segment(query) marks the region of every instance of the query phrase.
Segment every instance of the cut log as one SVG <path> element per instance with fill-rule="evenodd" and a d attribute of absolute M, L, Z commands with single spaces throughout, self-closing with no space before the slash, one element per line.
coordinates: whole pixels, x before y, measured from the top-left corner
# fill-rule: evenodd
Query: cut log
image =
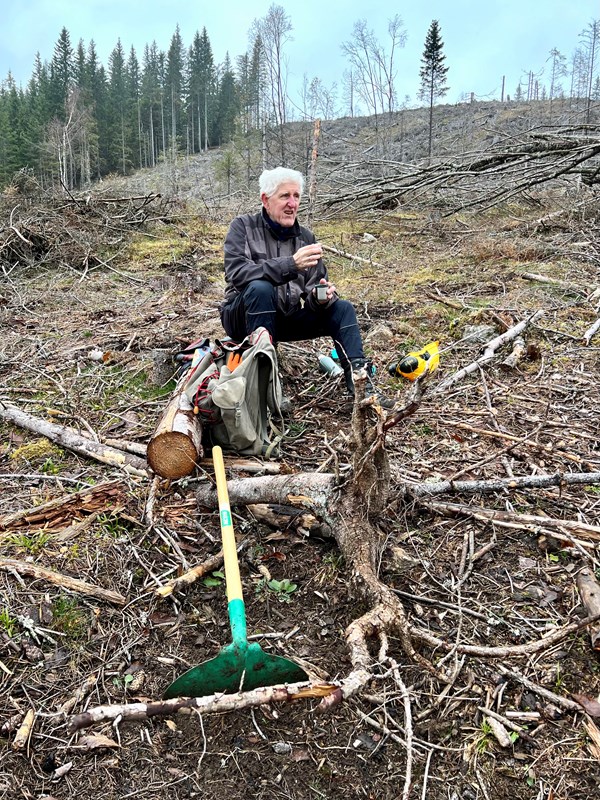
<path fill-rule="evenodd" d="M 190 373 L 186 372 L 180 379 L 155 429 L 147 448 L 147 461 L 153 472 L 163 478 L 174 480 L 190 475 L 203 455 L 202 440 L 202 428 L 198 417 L 194 414 L 192 405 L 183 391 Z"/>

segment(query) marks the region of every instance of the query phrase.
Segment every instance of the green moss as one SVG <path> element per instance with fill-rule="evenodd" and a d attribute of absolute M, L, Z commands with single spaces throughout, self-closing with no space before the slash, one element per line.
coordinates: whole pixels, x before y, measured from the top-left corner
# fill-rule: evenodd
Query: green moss
<path fill-rule="evenodd" d="M 64 452 L 58 447 L 54 445 L 46 438 L 41 438 L 24 444 L 18 448 L 11 454 L 10 458 L 18 463 L 38 464 L 42 464 L 48 461 L 57 460 L 64 457 Z"/>

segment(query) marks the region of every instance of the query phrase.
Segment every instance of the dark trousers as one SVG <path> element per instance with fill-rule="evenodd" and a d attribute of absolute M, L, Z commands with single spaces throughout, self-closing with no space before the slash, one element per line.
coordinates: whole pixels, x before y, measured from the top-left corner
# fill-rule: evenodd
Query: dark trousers
<path fill-rule="evenodd" d="M 365 358 L 354 306 L 350 302 L 339 299 L 329 306 L 314 311 L 305 306 L 291 315 L 285 315 L 277 309 L 277 287 L 267 281 L 256 280 L 249 283 L 243 291 L 221 309 L 221 320 L 226 333 L 233 339 L 239 342 L 258 327 L 264 327 L 270 332 L 273 342 L 306 340 L 327 336 L 332 338 L 341 362 L 345 363 L 347 359 Z"/>

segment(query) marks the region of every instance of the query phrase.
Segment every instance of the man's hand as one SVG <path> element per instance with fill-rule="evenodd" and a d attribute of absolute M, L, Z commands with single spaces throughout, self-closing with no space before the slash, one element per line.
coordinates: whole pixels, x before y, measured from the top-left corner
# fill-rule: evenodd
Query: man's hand
<path fill-rule="evenodd" d="M 328 303 L 336 293 L 336 288 L 334 284 L 324 279 L 321 279 L 319 285 L 320 286 L 326 286 L 326 299 L 322 300 L 317 299 L 317 302 L 324 305 Z M 312 291 L 317 295 L 316 287 Z"/>
<path fill-rule="evenodd" d="M 301 247 L 293 256 L 296 266 L 299 271 L 303 271 L 317 265 L 322 256 L 322 246 L 317 243 Z"/>

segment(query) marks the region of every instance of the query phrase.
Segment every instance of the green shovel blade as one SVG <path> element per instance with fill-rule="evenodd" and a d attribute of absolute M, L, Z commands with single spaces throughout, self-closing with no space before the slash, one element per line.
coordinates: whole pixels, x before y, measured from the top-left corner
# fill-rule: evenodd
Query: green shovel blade
<path fill-rule="evenodd" d="M 254 689 L 260 687 L 308 680 L 308 676 L 297 664 L 285 658 L 266 654 L 257 643 L 249 643 L 245 652 L 241 652 L 232 644 L 225 646 L 217 656 L 189 670 L 178 678 L 169 686 L 164 695 L 165 699 L 176 697 L 199 697 L 206 696 L 219 692 L 232 693 Z"/>
<path fill-rule="evenodd" d="M 233 642 L 225 646 L 217 656 L 189 670 L 174 681 L 167 689 L 164 695 L 165 700 L 175 697 L 204 697 L 218 692 L 229 693 L 251 690 L 259 687 L 304 681 L 309 679 L 304 670 L 291 660 L 265 653 L 257 643 L 248 643 L 246 636 L 245 612 L 242 600 L 232 600 L 229 604 L 229 613 Z"/>

